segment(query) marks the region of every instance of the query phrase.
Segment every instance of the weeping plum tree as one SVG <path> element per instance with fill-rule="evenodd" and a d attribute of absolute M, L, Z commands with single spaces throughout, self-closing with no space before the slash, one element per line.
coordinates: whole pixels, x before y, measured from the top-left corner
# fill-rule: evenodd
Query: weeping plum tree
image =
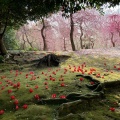
<path fill-rule="evenodd" d="M 70 35 L 70 39 L 73 52 L 74 51 L 76 50 L 73 38 L 74 30 L 73 14 L 74 13 L 79 10 L 84 9 L 88 7 L 91 8 L 89 7 L 95 8 L 101 10 L 100 7 L 101 6 L 106 3 L 109 3 L 111 7 L 112 6 L 113 6 L 120 3 L 119 2 L 118 0 L 113 1 L 107 0 L 108 1 L 102 0 L 98 0 L 100 1 L 94 0 L 95 1 L 91 0 L 87 1 L 89 0 L 74 0 L 76 1 L 72 0 L 63 0 L 63 5 L 62 3 L 63 8 L 63 12 L 64 11 L 66 12 L 62 15 L 66 17 L 68 17 L 69 15 L 70 19 L 70 28 L 71 26 Z M 81 22 L 79 25 L 79 27 L 81 31 L 80 39 L 81 43 L 79 44 L 81 44 L 81 48 L 83 49 L 82 42 L 83 30 L 81 24 L 80 26 Z"/>
<path fill-rule="evenodd" d="M 117 42 L 118 44 L 120 42 L 120 15 L 113 14 L 115 15 L 109 15 L 108 18 L 108 22 L 109 20 L 108 25 L 108 31 L 110 35 L 110 38 L 112 46 L 115 47 Z M 117 36 L 119 36 L 119 38 L 116 39 Z"/>
<path fill-rule="evenodd" d="M 98 18 L 97 16 L 101 15 L 94 9 L 85 9 L 87 10 L 82 10 L 75 13 L 73 17 L 74 23 L 76 23 L 76 28 L 78 28 L 79 32 L 78 36 L 79 35 L 80 48 L 83 49 L 84 47 L 86 48 L 90 48 L 90 44 L 92 48 L 93 46 L 93 40 L 91 40 L 91 37 L 94 36 L 96 29 L 97 24 L 98 26 Z M 87 40 L 88 38 L 89 46 L 88 45 L 86 46 L 84 41 Z"/>
<path fill-rule="evenodd" d="M 107 20 L 109 19 L 108 15 L 101 15 L 98 10 L 97 12 L 95 9 L 85 9 L 87 10 L 83 10 L 76 12 L 77 13 L 73 14 L 74 30 L 74 40 L 77 50 L 81 49 L 81 46 L 86 49 L 89 49 L 95 47 L 100 47 L 100 45 L 110 47 L 107 45 L 111 43 L 110 41 L 112 36 L 107 27 L 110 26 L 110 24 L 112 27 L 113 30 L 113 23 L 112 26 L 111 23 L 112 23 L 111 20 Z M 53 14 L 49 17 L 48 18 L 44 18 L 45 24 L 45 29 L 43 33 L 45 36 L 45 40 L 49 51 L 50 50 L 71 50 L 70 35 L 70 18 L 64 19 L 66 18 L 62 17 L 62 12 L 58 12 L 57 14 Z M 40 50 L 43 50 L 44 46 L 43 40 L 41 34 L 41 30 L 43 26 L 41 21 L 40 21 L 36 23 L 31 22 L 27 25 L 26 30 L 28 36 L 30 40 L 36 40 L 34 43 L 34 47 L 41 48 L 43 48 Z M 119 36 L 117 31 L 115 29 L 116 33 L 114 33 L 113 41 L 117 41 L 115 43 L 117 46 L 119 41 Z M 31 26 L 30 28 L 29 30 L 29 26 Z M 81 43 L 82 40 L 82 45 Z M 100 44 L 97 43 L 99 42 Z M 81 30 L 80 28 L 81 26 Z"/>
<path fill-rule="evenodd" d="M 28 36 L 27 31 L 25 27 L 26 26 L 23 26 L 24 34 L 25 37 L 27 42 L 30 46 L 32 48 L 33 48 L 33 44 L 31 44 L 35 41 L 30 41 Z"/>
<path fill-rule="evenodd" d="M 69 38 L 70 28 L 69 23 L 69 19 L 64 19 L 66 18 L 62 17 L 62 12 L 58 12 L 57 14 L 53 14 L 49 17 L 45 19 L 44 20 L 44 32 L 43 30 L 41 35 L 41 31 L 43 27 L 43 23 L 39 21 L 38 23 L 37 21 L 37 25 L 35 29 L 34 26 L 33 27 L 34 30 L 36 30 L 37 33 L 38 31 L 40 35 L 38 36 L 41 36 L 39 40 L 40 42 L 41 40 L 43 44 L 42 45 L 44 49 L 44 44 L 42 36 L 42 33 L 45 38 L 45 42 L 47 45 L 47 49 L 52 50 L 66 50 L 68 45 Z"/>
<path fill-rule="evenodd" d="M 19 41 L 20 45 L 20 49 L 27 50 L 33 50 L 38 49 L 38 47 L 35 48 L 36 45 L 37 47 L 37 43 L 36 44 L 37 38 L 34 37 L 37 36 L 33 30 L 32 30 L 30 26 L 32 25 L 26 24 L 23 26 L 19 28 L 21 29 L 17 30 L 16 34 L 17 38 Z"/>
<path fill-rule="evenodd" d="M 101 36 L 103 36 L 103 40 L 105 40 L 102 42 L 106 42 L 106 44 L 109 48 L 109 46 L 116 47 L 118 45 L 120 45 L 120 33 L 119 35 L 120 31 L 120 15 L 118 14 L 112 14 L 102 17 L 101 24 L 101 29 L 100 33 L 102 33 Z"/>
<path fill-rule="evenodd" d="M 51 30 L 53 31 L 54 37 L 52 38 L 53 40 L 53 42 L 57 40 L 58 40 L 56 45 L 57 45 L 58 48 L 65 51 L 68 49 L 68 45 L 71 49 L 71 46 L 69 46 L 70 36 L 70 28 L 69 23 L 70 25 L 70 19 L 64 19 L 66 18 L 62 17 L 62 13 L 60 12 L 58 12 L 56 16 L 56 14 L 52 15 L 50 20 L 49 21 L 51 25 Z"/>

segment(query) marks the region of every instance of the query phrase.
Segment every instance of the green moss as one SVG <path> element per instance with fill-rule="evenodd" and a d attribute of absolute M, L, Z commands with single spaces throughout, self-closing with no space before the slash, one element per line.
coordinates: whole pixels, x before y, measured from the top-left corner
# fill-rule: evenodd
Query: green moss
<path fill-rule="evenodd" d="M 53 120 L 55 117 L 54 113 L 55 114 L 58 107 L 58 105 L 36 105 L 37 101 L 34 97 L 37 93 L 40 97 L 40 99 L 47 99 L 52 98 L 52 94 L 56 94 L 57 99 L 58 98 L 62 95 L 66 95 L 66 96 L 72 92 L 80 93 L 81 94 L 91 93 L 93 92 L 86 88 L 85 84 L 90 84 L 88 79 L 84 79 L 81 83 L 80 78 L 75 76 L 82 73 L 80 72 L 72 72 L 76 66 L 77 69 L 80 66 L 85 62 L 87 66 L 83 69 L 88 71 L 83 74 L 87 76 L 89 71 L 90 73 L 90 69 L 92 68 L 96 69 L 96 73 L 95 71 L 91 76 L 95 79 L 99 80 L 101 82 L 109 81 L 120 80 L 120 75 L 118 70 L 114 68 L 115 64 L 118 68 L 119 59 L 117 58 L 110 58 L 108 57 L 104 58 L 104 56 L 94 56 L 86 55 L 88 56 L 83 55 L 79 57 L 72 52 L 68 54 L 72 56 L 70 58 L 64 62 L 61 63 L 59 67 L 46 68 L 42 69 L 36 69 L 35 67 L 31 67 L 30 68 L 31 64 L 24 64 L 22 65 L 24 69 L 20 70 L 22 69 L 17 68 L 13 70 L 16 65 L 12 64 L 14 65 L 4 63 L 0 64 L 0 69 L 4 70 L 2 71 L 4 72 L 0 72 L 0 82 L 2 82 L 2 84 L 0 84 L 0 110 L 2 109 L 6 110 L 4 115 L 0 115 L 0 119 L 3 120 L 26 120 L 24 119 L 33 120 Z M 116 112 L 112 112 L 108 109 L 113 106 L 113 102 L 115 101 L 119 101 L 120 97 L 119 96 L 119 92 L 120 90 L 117 88 L 113 90 L 114 89 L 110 88 L 107 90 L 105 101 L 100 100 L 95 102 L 90 101 L 90 106 L 84 107 L 87 105 L 79 106 L 79 107 L 74 105 L 72 109 L 73 113 L 72 116 L 68 111 L 68 115 L 62 117 L 64 118 L 58 118 L 61 120 L 67 120 L 70 118 L 76 120 L 80 118 L 82 119 L 89 120 L 105 120 L 109 119 L 111 120 L 115 119 L 117 120 L 119 118 L 120 114 L 115 111 Z M 15 111 L 15 107 L 12 100 L 10 98 L 11 95 L 14 95 L 19 101 L 19 107 L 20 107 L 18 111 Z M 6 80 L 10 80 L 15 84 L 19 82 L 20 82 L 20 88 L 18 89 L 12 87 L 14 86 L 8 85 L 8 87 L 5 85 L 9 83 L 7 83 Z M 33 70 L 37 78 L 35 80 L 31 80 L 32 76 L 28 73 Z M 28 109 L 24 110 L 23 111 L 22 105 L 24 104 L 28 104 Z M 104 78 L 97 78 L 96 75 L 99 74 L 99 72 L 101 76 L 104 76 Z M 50 80 L 50 74 L 54 79 L 55 77 L 55 81 Z M 62 74 L 64 80 L 62 81 L 58 81 L 61 77 Z M 32 88 L 34 92 L 30 94 L 29 89 Z M 12 92 L 10 95 L 7 91 L 11 88 Z M 16 77 L 16 70 L 17 70 L 19 69 L 18 76 Z M 67 71 L 64 75 L 64 68 L 66 67 Z M 66 85 L 63 87 L 61 87 L 61 83 L 63 83 Z M 1 90 L 2 86 L 6 86 L 4 90 Z M 6 78 L 2 79 L 1 76 L 6 76 Z M 53 71 L 56 72 L 56 75 L 53 74 Z M 36 85 L 38 85 L 38 89 L 35 88 Z M 29 74 L 27 79 L 26 74 Z M 81 86 L 81 88 L 76 86 L 79 85 Z M 45 88 L 45 86 L 48 86 L 48 89 Z M 69 69 L 69 64 L 71 67 L 71 69 Z M 61 54 L 59 51 L 57 54 Z M 106 69 L 108 69 L 108 72 L 106 72 Z M 47 85 L 45 85 L 45 82 L 47 82 Z M 106 66 L 103 64 L 106 63 Z M 9 71 L 12 70 L 12 73 Z M 45 52 L 41 52 L 44 53 L 45 55 Z M 110 72 L 113 71 L 113 73 Z M 22 74 L 19 73 L 22 72 Z M 41 73 L 44 72 L 44 74 Z M 50 71 L 48 70 L 51 69 Z M 45 79 L 47 78 L 48 80 Z"/>

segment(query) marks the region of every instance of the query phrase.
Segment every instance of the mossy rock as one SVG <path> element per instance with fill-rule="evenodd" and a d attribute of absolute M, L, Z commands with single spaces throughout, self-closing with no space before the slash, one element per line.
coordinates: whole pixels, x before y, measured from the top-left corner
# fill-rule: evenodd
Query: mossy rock
<path fill-rule="evenodd" d="M 114 87 L 115 88 L 120 86 L 120 80 L 115 80 L 117 81 L 112 81 L 104 82 L 105 89 L 106 88 L 113 88 Z"/>
<path fill-rule="evenodd" d="M 56 119 L 58 120 L 85 120 L 85 118 L 84 118 L 79 114 L 73 114 L 71 113 L 67 115 L 67 116 Z"/>
<path fill-rule="evenodd" d="M 91 108 L 90 105 L 91 102 L 95 102 L 97 100 L 88 101 L 90 100 L 76 100 L 76 101 L 65 103 L 64 103 L 61 105 L 60 106 L 57 110 L 59 111 L 57 111 L 58 113 L 58 117 L 64 117 L 69 114 L 71 114 L 69 113 L 75 114 L 79 112 L 79 113 L 83 111 L 89 110 Z"/>

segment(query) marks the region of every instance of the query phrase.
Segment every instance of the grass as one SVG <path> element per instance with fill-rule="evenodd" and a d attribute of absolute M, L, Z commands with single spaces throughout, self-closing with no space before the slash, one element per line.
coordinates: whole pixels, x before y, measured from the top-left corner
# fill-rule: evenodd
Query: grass
<path fill-rule="evenodd" d="M 61 63 L 59 67 L 54 67 L 41 69 L 37 69 L 33 67 L 32 68 L 25 64 L 26 65 L 20 65 L 20 66 L 2 63 L 0 66 L 1 71 L 0 74 L 0 110 L 4 110 L 6 112 L 2 115 L 0 115 L 0 119 L 3 120 L 52 120 L 55 118 L 56 110 L 59 106 L 54 104 L 50 105 L 41 105 L 35 104 L 39 101 L 33 97 L 37 94 L 38 94 L 41 100 L 42 99 L 47 99 L 52 98 L 52 94 L 56 94 L 56 98 L 60 98 L 61 95 L 67 96 L 69 93 L 74 92 L 79 92 L 83 94 L 90 93 L 92 92 L 86 88 L 84 84 L 89 84 L 89 80 L 85 79 L 81 82 L 78 77 L 76 77 L 77 74 L 81 74 L 82 73 L 76 71 L 79 65 L 81 67 L 82 63 L 87 65 L 83 69 L 87 71 L 83 73 L 87 76 L 91 68 L 93 68 L 97 70 L 90 75 L 101 82 L 115 80 L 120 80 L 120 77 L 119 70 L 116 69 L 119 67 L 120 62 L 118 58 L 111 58 L 103 56 L 94 56 L 86 55 L 88 56 L 83 55 L 79 57 L 71 52 L 71 58 L 67 60 L 63 63 Z M 114 105 L 114 102 L 120 102 L 120 93 L 119 95 L 120 90 L 119 89 L 115 89 L 110 91 L 110 93 L 106 93 L 106 99 L 103 101 L 98 101 L 91 103 L 91 107 L 90 108 L 86 108 L 83 110 L 77 108 L 76 112 L 72 115 L 64 116 L 60 119 L 62 120 L 66 120 L 71 118 L 74 120 L 78 120 L 81 115 L 81 119 L 90 120 L 119 120 L 120 116 L 120 111 L 119 107 Z M 14 100 L 11 99 L 11 96 L 15 96 L 15 97 L 19 102 L 18 107 L 19 105 L 19 110 L 15 110 Z M 14 88 L 13 85 L 18 83 L 20 83 L 20 84 L 19 88 Z M 111 113 L 110 108 L 111 107 L 115 107 L 116 111 Z M 77 81 L 82 87 L 82 89 L 75 86 Z M 24 103 L 25 104 L 29 105 L 27 109 L 23 109 L 23 107 Z M 100 77 L 100 78 L 96 77 L 97 74 L 100 74 L 100 76 L 104 76 L 104 78 Z M 8 94 L 8 90 L 12 90 L 12 92 Z M 30 91 L 31 88 L 34 92 L 30 93 L 29 89 Z M 53 79 L 51 81 L 50 79 L 50 75 L 51 75 Z M 18 71 L 13 69 L 18 67 Z M 35 74 L 30 74 L 31 71 L 35 72 L 33 73 Z M 64 84 L 62 88 L 61 84 Z M 24 69 L 19 69 L 21 67 Z M 2 90 L 3 86 L 5 88 Z M 116 66 L 117 68 L 113 68 Z M 76 81 L 73 79 L 77 79 Z M 28 76 L 28 78 L 25 77 Z"/>

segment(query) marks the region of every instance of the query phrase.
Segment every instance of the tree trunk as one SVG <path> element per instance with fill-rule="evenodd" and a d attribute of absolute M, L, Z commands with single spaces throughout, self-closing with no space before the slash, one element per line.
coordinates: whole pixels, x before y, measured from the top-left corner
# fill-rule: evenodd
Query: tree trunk
<path fill-rule="evenodd" d="M 94 46 L 94 42 L 92 42 L 91 44 L 92 50 Z"/>
<path fill-rule="evenodd" d="M 66 43 L 65 38 L 63 38 L 64 42 L 64 51 L 66 51 Z"/>
<path fill-rule="evenodd" d="M 0 54 L 4 56 L 5 55 L 7 54 L 7 51 L 2 38 L 4 37 L 2 36 L 4 35 L 0 34 Z"/>
<path fill-rule="evenodd" d="M 70 29 L 71 27 L 70 32 L 70 38 L 72 50 L 75 51 L 75 49 L 76 51 L 75 46 L 73 38 L 74 28 L 74 24 L 72 14 L 71 12 L 70 17 Z"/>
<path fill-rule="evenodd" d="M 25 50 L 25 44 L 26 42 L 24 38 L 24 33 L 22 36 L 23 42 L 22 49 Z"/>
<path fill-rule="evenodd" d="M 46 51 L 48 50 L 46 40 L 46 38 L 44 34 L 44 31 L 46 27 L 45 25 L 44 18 L 42 18 L 42 22 L 43 26 L 41 30 L 41 34 L 43 41 L 43 50 Z"/>
<path fill-rule="evenodd" d="M 94 41 L 90 40 L 89 40 L 91 48 L 93 49 L 94 45 Z"/>
<path fill-rule="evenodd" d="M 80 35 L 80 44 L 82 50 L 83 48 L 83 38 L 82 40 L 83 32 L 82 25 L 81 23 L 79 27 L 80 27 L 81 34 Z"/>
<path fill-rule="evenodd" d="M 111 33 L 111 42 L 113 47 L 115 47 L 115 43 L 113 39 L 113 33 Z"/>
<path fill-rule="evenodd" d="M 0 33 L 0 54 L 4 56 L 5 55 L 7 54 L 7 50 L 4 44 L 3 37 L 5 33 L 7 26 L 7 18 L 5 24 L 3 31 Z M 0 32 L 1 30 L 1 25 L 0 27 Z"/>
<path fill-rule="evenodd" d="M 118 33 L 120 38 L 120 31 Z"/>

